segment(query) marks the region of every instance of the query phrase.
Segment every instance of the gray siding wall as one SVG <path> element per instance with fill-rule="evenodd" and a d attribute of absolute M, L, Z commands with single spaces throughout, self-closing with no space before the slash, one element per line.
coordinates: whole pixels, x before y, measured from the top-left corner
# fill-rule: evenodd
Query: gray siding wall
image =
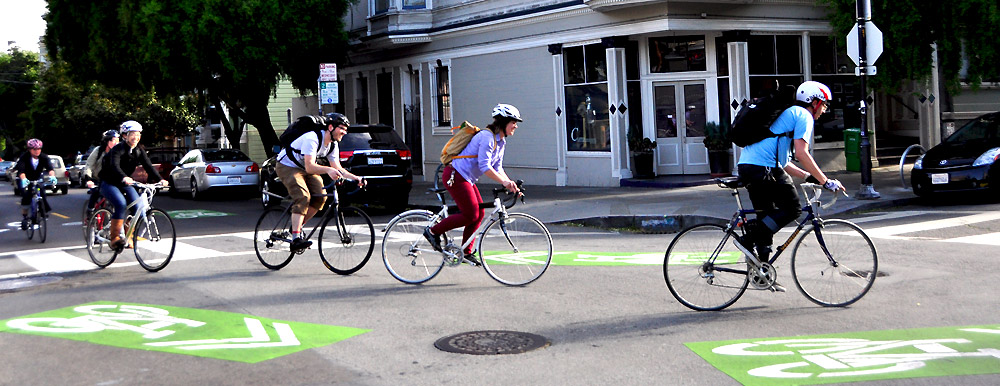
<path fill-rule="evenodd" d="M 491 122 L 491 110 L 498 103 L 507 103 L 516 106 L 520 111 L 524 120 L 507 144 L 504 166 L 511 178 L 516 179 L 520 178 L 535 184 L 553 184 L 557 167 L 555 113 L 553 94 L 554 82 L 552 70 L 552 57 L 545 46 L 528 49 L 453 59 L 451 63 L 453 98 L 453 122 L 456 126 L 466 119 L 477 126 L 484 127 Z M 443 136 L 434 136 L 440 150 L 447 138 Z"/>

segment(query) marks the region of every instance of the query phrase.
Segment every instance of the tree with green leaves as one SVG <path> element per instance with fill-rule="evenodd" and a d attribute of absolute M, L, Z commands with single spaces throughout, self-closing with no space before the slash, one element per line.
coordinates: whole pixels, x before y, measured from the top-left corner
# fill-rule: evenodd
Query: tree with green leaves
<path fill-rule="evenodd" d="M 279 140 L 270 122 L 267 105 L 282 77 L 287 77 L 300 92 L 315 90 L 319 62 L 336 62 L 344 57 L 348 43 L 342 20 L 350 0 L 321 0 L 230 2 L 214 0 L 154 0 L 89 2 L 69 0 L 50 0 L 45 43 L 54 56 L 69 63 L 71 74 L 78 79 L 95 80 L 110 86 L 143 91 L 153 90 L 162 95 L 182 95 L 198 91 L 214 104 L 221 100 L 240 119 L 257 127 L 268 154 Z M 232 143 L 238 143 L 240 130 L 225 123 L 227 136 Z"/>
<path fill-rule="evenodd" d="M 173 97 L 163 97 L 152 91 L 131 91 L 106 86 L 93 81 L 79 83 L 68 76 L 66 63 L 57 60 L 42 72 L 30 111 L 30 117 L 35 135 L 45 142 L 46 151 L 52 154 L 68 155 L 84 149 L 97 143 L 103 132 L 117 128 L 125 120 L 133 119 L 142 122 L 145 128 L 143 138 L 146 143 L 155 143 L 167 138 L 188 133 L 197 122 L 195 98 L 189 96 Z"/>
<path fill-rule="evenodd" d="M 15 46 L 6 53 L 0 53 L 0 155 L 10 158 L 17 154 L 3 154 L 8 147 L 16 151 L 18 141 L 22 142 L 31 133 L 28 115 L 28 106 L 33 98 L 40 65 L 38 55 L 33 52 L 22 51 Z"/>
<path fill-rule="evenodd" d="M 950 92 L 958 92 L 962 82 L 968 82 L 974 89 L 984 82 L 995 82 L 1000 79 L 1000 22 L 1000 4 L 995 0 L 953 0 L 949 1 L 927 0 L 873 0 L 871 4 L 872 20 L 883 33 L 883 53 L 877 61 L 878 74 L 872 78 L 873 84 L 879 90 L 893 92 L 897 90 L 902 82 L 927 79 L 932 73 L 932 44 L 936 44 L 939 69 L 942 82 Z M 856 21 L 857 2 L 853 0 L 820 0 L 831 7 L 830 21 L 839 35 L 846 36 Z M 840 44 L 844 44 L 844 39 L 839 39 Z"/>

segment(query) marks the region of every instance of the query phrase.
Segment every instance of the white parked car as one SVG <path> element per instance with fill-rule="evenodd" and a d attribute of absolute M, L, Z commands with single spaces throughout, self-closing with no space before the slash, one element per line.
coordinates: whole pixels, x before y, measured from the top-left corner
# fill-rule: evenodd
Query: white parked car
<path fill-rule="evenodd" d="M 184 155 L 169 175 L 171 192 L 175 194 L 188 193 L 192 199 L 198 199 L 208 190 L 216 191 L 231 190 L 243 193 L 240 197 L 247 198 L 256 194 L 258 188 L 259 172 L 259 165 L 251 160 L 248 156 L 236 149 L 195 149 Z"/>

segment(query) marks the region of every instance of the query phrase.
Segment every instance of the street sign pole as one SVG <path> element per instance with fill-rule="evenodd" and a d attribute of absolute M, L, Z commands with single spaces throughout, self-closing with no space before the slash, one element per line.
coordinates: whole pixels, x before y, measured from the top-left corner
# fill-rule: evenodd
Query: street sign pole
<path fill-rule="evenodd" d="M 867 115 L 868 105 L 868 93 L 866 81 L 869 65 L 867 55 L 867 38 L 865 25 L 870 21 L 870 0 L 857 0 L 858 49 L 861 97 L 859 102 L 860 124 L 860 158 L 861 186 L 855 197 L 859 199 L 875 199 L 880 198 L 880 194 L 873 187 L 871 175 L 872 164 L 871 159 L 871 143 L 868 133 L 868 119 Z"/>

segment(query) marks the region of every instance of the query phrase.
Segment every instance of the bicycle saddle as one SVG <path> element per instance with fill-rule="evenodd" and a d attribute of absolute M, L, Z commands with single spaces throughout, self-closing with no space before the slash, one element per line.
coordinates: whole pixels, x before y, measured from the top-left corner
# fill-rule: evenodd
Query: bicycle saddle
<path fill-rule="evenodd" d="M 747 185 L 738 177 L 727 177 L 725 178 L 716 178 L 715 182 L 721 187 L 732 189 L 735 189 L 744 187 Z"/>

